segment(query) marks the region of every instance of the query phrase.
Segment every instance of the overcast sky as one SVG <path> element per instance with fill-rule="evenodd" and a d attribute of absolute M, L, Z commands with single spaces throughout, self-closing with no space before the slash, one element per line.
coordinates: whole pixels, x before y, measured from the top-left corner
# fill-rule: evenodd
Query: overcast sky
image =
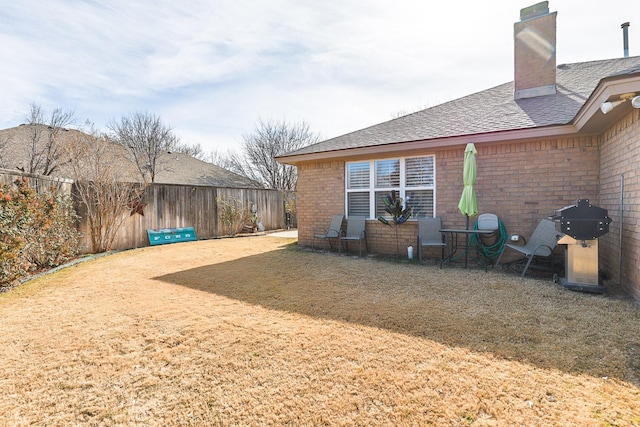
<path fill-rule="evenodd" d="M 337 1 L 263 0 L 153 0 L 0 0 L 0 129 L 22 124 L 30 103 L 40 104 L 47 112 L 57 107 L 74 111 L 78 125 L 88 119 L 103 129 L 109 121 L 138 110 L 157 113 L 185 143 L 199 143 L 207 151 L 236 148 L 259 120 L 306 121 L 324 140 L 391 119 L 397 112 L 422 109 L 513 80 L 513 28 L 521 8 L 533 5 L 536 0 L 438 1 L 414 0 L 343 0 Z M 557 11 L 557 64 L 623 57 L 622 22 L 629 22 L 630 56 L 640 55 L 640 0 L 550 0 L 550 11 Z"/>

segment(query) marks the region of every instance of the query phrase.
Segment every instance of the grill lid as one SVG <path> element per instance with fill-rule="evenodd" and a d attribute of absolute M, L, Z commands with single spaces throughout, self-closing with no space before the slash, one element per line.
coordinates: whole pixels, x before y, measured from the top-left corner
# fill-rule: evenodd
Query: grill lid
<path fill-rule="evenodd" d="M 557 210 L 556 215 L 552 218 L 556 223 L 556 229 L 572 237 L 577 240 L 594 240 L 609 232 L 609 225 L 612 220 L 608 216 L 608 210 L 590 204 L 588 199 L 579 199 L 576 204 Z"/>

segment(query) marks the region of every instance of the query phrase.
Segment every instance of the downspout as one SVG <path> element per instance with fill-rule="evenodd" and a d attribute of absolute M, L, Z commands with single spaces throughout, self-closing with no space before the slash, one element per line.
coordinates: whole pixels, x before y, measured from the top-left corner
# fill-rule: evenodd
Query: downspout
<path fill-rule="evenodd" d="M 624 215 L 623 217 L 624 209 L 624 174 L 621 174 L 620 179 L 620 196 L 619 209 L 620 213 L 619 215 L 620 219 L 619 232 L 619 251 L 618 274 L 618 285 L 621 285 L 622 258 L 623 235 Z"/>

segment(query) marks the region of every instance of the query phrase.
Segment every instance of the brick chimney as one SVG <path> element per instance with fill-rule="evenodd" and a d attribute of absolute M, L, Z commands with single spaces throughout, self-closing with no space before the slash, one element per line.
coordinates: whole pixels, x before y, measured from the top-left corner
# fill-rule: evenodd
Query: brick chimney
<path fill-rule="evenodd" d="M 548 0 L 520 10 L 520 21 L 514 24 L 514 52 L 515 72 L 514 81 L 515 85 L 514 98 L 519 99 L 555 94 L 556 90 L 556 22 L 557 12 L 549 13 Z"/>

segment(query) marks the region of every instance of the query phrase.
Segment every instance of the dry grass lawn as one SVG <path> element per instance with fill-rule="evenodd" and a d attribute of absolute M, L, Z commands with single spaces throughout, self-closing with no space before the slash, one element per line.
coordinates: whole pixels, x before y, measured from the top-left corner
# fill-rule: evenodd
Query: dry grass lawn
<path fill-rule="evenodd" d="M 133 250 L 91 260 L 32 281 L 0 296 L 0 425 L 14 426 L 335 425 L 535 426 L 640 426 L 640 309 L 629 300 L 569 292 L 547 280 L 523 279 L 512 273 L 427 265 L 322 253 L 297 248 L 293 240 L 264 236 L 204 241 Z"/>

